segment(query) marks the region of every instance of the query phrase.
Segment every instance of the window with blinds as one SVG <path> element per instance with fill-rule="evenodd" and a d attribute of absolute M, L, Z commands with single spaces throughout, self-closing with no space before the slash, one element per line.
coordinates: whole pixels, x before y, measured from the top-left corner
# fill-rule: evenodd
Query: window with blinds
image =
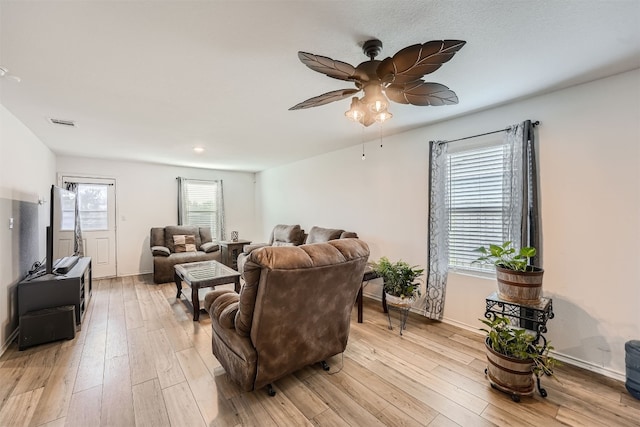
<path fill-rule="evenodd" d="M 201 227 L 209 227 L 214 237 L 218 235 L 219 221 L 219 209 L 218 205 L 219 195 L 219 181 L 212 181 L 185 180 L 183 190 L 183 201 L 184 217 L 183 221 L 184 225 L 189 225 Z"/>
<path fill-rule="evenodd" d="M 479 255 L 474 249 L 491 244 L 502 244 L 503 240 L 502 216 L 503 190 L 503 163 L 504 151 L 503 146 L 499 145 L 452 152 L 448 158 L 448 173 L 450 204 L 449 233 L 450 268 L 477 271 L 494 272 L 493 266 L 472 263 Z"/>

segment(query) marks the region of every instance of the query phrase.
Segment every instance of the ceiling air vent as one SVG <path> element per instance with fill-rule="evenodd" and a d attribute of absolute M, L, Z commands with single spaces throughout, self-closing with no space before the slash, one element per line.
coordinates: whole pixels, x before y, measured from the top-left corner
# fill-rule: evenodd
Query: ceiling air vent
<path fill-rule="evenodd" d="M 53 118 L 49 118 L 48 120 L 53 124 L 58 125 L 68 126 L 71 127 L 75 127 L 75 122 L 70 120 L 57 119 Z"/>

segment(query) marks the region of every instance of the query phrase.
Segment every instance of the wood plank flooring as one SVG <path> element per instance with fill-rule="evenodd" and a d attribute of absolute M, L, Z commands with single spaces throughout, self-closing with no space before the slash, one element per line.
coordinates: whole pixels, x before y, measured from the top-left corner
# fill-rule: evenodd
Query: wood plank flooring
<path fill-rule="evenodd" d="M 387 318 L 376 301 L 365 300 L 364 323 L 358 325 L 354 309 L 349 344 L 345 353 L 329 359 L 330 373 L 312 365 L 276 382 L 277 395 L 271 399 L 263 389 L 250 393 L 241 392 L 229 378 L 211 352 L 210 318 L 204 313 L 196 323 L 184 303 L 175 300 L 175 284 L 154 285 L 149 275 L 95 281 L 93 296 L 81 329 L 73 340 L 49 343 L 18 352 L 15 342 L 0 358 L 0 426 L 306 426 L 556 426 L 640 426 L 640 402 L 627 394 L 623 383 L 570 366 L 557 369 L 558 382 L 545 378 L 542 385 L 549 391 L 546 400 L 537 394 L 518 403 L 490 387 L 484 375 L 485 355 L 481 336 L 452 326 L 411 315 L 404 336 L 399 336 L 395 317 L 393 331 L 388 330 Z"/>

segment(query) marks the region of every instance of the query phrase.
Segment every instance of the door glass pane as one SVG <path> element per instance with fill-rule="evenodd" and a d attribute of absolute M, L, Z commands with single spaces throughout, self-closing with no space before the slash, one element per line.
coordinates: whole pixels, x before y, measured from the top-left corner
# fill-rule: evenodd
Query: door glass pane
<path fill-rule="evenodd" d="M 78 184 L 79 209 L 79 213 L 81 228 L 84 231 L 108 230 L 108 213 L 107 208 L 108 204 L 107 195 L 107 190 L 108 186 L 105 184 Z"/>
<path fill-rule="evenodd" d="M 61 222 L 59 226 L 60 231 L 73 231 L 75 228 L 75 194 L 71 192 L 60 192 L 61 198 L 61 207 L 62 209 Z"/>

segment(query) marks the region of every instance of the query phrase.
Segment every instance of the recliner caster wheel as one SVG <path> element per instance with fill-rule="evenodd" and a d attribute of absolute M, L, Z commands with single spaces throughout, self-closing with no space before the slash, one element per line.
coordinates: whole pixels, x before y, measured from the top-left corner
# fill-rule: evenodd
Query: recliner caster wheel
<path fill-rule="evenodd" d="M 320 362 L 322 367 L 322 368 L 324 371 L 328 371 L 330 370 L 330 366 L 328 365 L 326 361 L 322 361 Z"/>
<path fill-rule="evenodd" d="M 272 384 L 267 384 L 266 389 L 267 387 L 267 392 L 270 397 L 274 397 L 276 395 L 276 391 L 273 388 Z"/>

